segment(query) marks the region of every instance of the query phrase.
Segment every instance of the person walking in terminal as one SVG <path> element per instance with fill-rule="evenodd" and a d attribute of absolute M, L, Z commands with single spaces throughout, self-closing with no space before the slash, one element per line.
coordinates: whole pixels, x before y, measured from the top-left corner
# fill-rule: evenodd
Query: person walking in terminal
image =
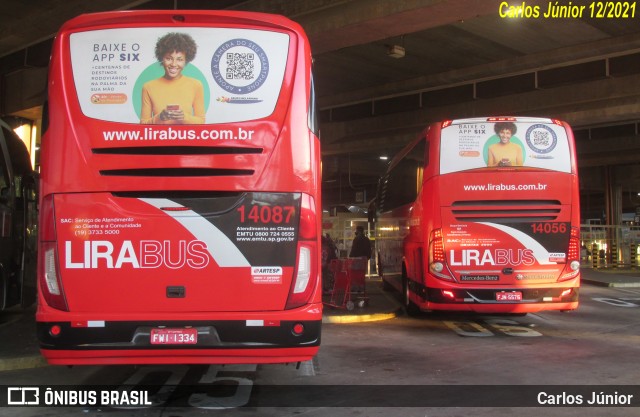
<path fill-rule="evenodd" d="M 144 84 L 142 91 L 141 124 L 201 124 L 205 122 L 204 90 L 202 83 L 194 78 L 183 75 L 182 72 L 186 65 L 195 58 L 197 46 L 192 37 L 186 34 L 173 32 L 165 35 L 158 40 L 155 50 L 156 57 L 165 70 L 165 74 L 161 77 Z"/>
<path fill-rule="evenodd" d="M 523 166 L 523 154 L 522 147 L 519 145 L 511 142 L 512 136 L 516 133 L 517 129 L 516 125 L 511 122 L 499 122 L 494 125 L 495 132 L 501 141 L 490 146 L 489 145 L 488 154 L 489 152 L 488 163 L 488 167 L 503 166 Z"/>
<path fill-rule="evenodd" d="M 365 235 L 363 226 L 357 226 L 349 255 L 349 257 L 366 257 L 367 259 L 371 259 L 371 244 L 369 238 Z"/>

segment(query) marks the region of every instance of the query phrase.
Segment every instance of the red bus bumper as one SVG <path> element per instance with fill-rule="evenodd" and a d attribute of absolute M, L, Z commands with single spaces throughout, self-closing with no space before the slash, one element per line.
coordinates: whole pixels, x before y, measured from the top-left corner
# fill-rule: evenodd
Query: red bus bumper
<path fill-rule="evenodd" d="M 505 288 L 478 287 L 474 288 L 461 288 L 451 285 L 437 288 L 429 287 L 424 287 L 418 290 L 419 298 L 418 307 L 424 311 L 465 311 L 489 314 L 493 313 L 502 314 L 509 314 L 532 313 L 553 310 L 568 311 L 577 309 L 579 304 L 579 278 L 551 285 L 522 288 L 515 287 Z M 505 295 L 513 295 L 515 299 L 511 300 L 500 301 L 498 294 Z"/>
<path fill-rule="evenodd" d="M 318 352 L 321 337 L 322 305 L 312 304 L 301 308 L 277 312 L 249 313 L 196 313 L 181 315 L 181 320 L 175 320 L 175 314 L 132 314 L 124 321 L 122 316 L 105 316 L 103 321 L 77 314 L 58 312 L 39 312 L 37 316 L 37 333 L 41 352 L 49 364 L 62 365 L 156 364 L 226 364 L 285 363 L 309 360 Z M 179 340 L 156 337 L 159 331 L 165 335 L 169 331 L 185 335 Z"/>
<path fill-rule="evenodd" d="M 50 365 L 120 365 L 191 364 L 257 364 L 280 363 L 292 363 L 310 360 L 317 354 L 319 346 L 306 347 L 263 349 L 227 349 L 221 350 L 209 349 L 187 350 L 180 349 L 162 350 L 93 350 L 89 351 L 67 350 L 57 350 L 41 349 L 42 354 Z"/>

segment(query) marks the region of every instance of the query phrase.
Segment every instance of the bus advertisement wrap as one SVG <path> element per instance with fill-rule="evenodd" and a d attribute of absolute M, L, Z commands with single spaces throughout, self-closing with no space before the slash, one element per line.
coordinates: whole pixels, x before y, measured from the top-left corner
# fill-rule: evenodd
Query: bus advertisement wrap
<path fill-rule="evenodd" d="M 497 122 L 484 119 L 477 120 L 471 119 L 459 124 L 454 121 L 451 125 L 442 129 L 441 160 L 448 162 L 440 165 L 440 174 L 444 174 L 473 169 L 498 166 L 522 166 L 546 169 L 562 172 L 571 172 L 571 161 L 566 133 L 563 127 L 553 124 L 527 121 L 527 118 L 519 118 L 517 123 L 510 121 Z M 500 134 L 497 130 L 503 129 L 506 125 L 511 132 L 510 137 L 501 139 Z M 508 152 L 512 152 L 516 155 L 510 163 Z M 495 157 L 500 154 L 500 158 Z"/>
<path fill-rule="evenodd" d="M 289 45 L 289 36 L 282 33 L 258 30 L 223 28 L 154 28 L 109 29 L 75 33 L 70 36 L 73 77 L 83 113 L 89 117 L 112 122 L 170 124 L 172 120 L 150 120 L 154 109 L 181 110 L 194 118 L 184 124 L 228 123 L 259 119 L 272 113 L 276 105 L 283 79 Z M 185 56 L 180 63 L 166 63 L 159 54 L 165 43 L 170 44 L 184 41 L 191 49 L 192 56 Z M 182 76 L 179 81 L 170 79 L 172 67 L 182 66 Z M 151 115 L 146 109 L 151 106 Z"/>

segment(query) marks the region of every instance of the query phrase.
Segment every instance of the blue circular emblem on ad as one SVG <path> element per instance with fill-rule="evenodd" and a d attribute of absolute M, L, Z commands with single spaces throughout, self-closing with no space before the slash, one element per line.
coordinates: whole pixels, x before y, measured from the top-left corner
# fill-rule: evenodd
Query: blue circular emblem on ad
<path fill-rule="evenodd" d="M 546 154 L 554 150 L 557 144 L 557 135 L 551 128 L 543 124 L 535 124 L 528 128 L 525 137 L 527 144 L 531 149 L 540 154 Z"/>
<path fill-rule="evenodd" d="M 211 72 L 216 83 L 226 92 L 240 95 L 252 93 L 259 89 L 266 80 L 269 72 L 269 61 L 267 55 L 259 45 L 252 41 L 245 39 L 238 38 L 226 42 L 219 47 L 213 55 L 211 63 Z"/>

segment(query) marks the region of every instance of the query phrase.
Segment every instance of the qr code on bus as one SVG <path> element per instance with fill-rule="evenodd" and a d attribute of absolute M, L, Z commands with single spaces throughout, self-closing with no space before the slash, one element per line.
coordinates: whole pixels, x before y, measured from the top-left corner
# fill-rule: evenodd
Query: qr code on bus
<path fill-rule="evenodd" d="M 255 60 L 255 53 L 227 53 L 226 56 L 227 65 L 226 72 L 226 79 L 231 80 L 250 80 L 254 78 Z"/>
<path fill-rule="evenodd" d="M 548 133 L 547 132 L 539 131 L 534 131 L 533 134 L 533 142 L 535 146 L 549 146 L 550 144 L 550 138 Z"/>

